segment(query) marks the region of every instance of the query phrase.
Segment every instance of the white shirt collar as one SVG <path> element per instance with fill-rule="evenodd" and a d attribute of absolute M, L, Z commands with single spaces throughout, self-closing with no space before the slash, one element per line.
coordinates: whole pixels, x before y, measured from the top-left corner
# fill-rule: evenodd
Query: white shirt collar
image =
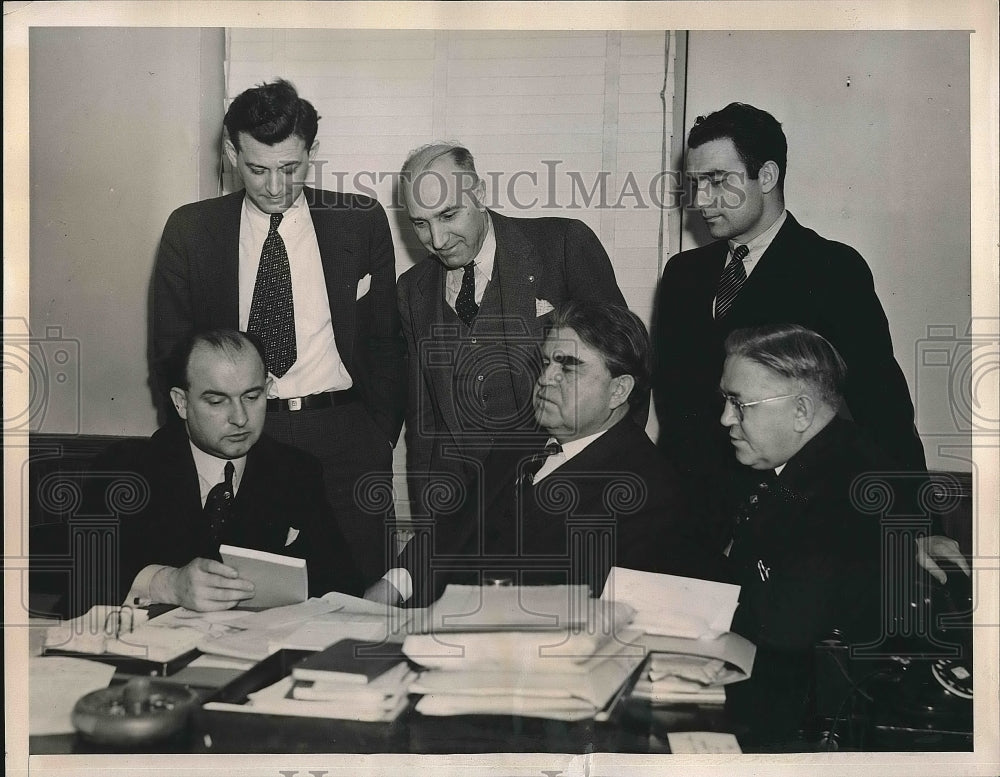
<path fill-rule="evenodd" d="M 562 452 L 547 457 L 532 482 L 535 484 L 552 472 L 580 453 L 601 436 L 609 430 L 605 429 L 591 435 L 570 441 L 561 444 Z M 550 437 L 547 443 L 559 442 L 554 437 Z"/>
<path fill-rule="evenodd" d="M 228 460 L 217 457 L 202 450 L 189 440 L 191 451 L 199 477 L 202 503 L 203 505 L 211 488 L 224 481 L 224 469 Z M 232 460 L 234 467 L 234 495 L 238 492 L 246 464 L 246 456 Z"/>
<path fill-rule="evenodd" d="M 744 261 L 745 264 L 749 263 L 753 264 L 763 255 L 778 232 L 785 222 L 787 217 L 787 210 L 783 209 L 779 215 L 771 225 L 763 232 L 745 243 L 740 243 L 732 240 L 728 241 L 730 252 L 731 254 L 739 244 L 745 245 L 748 250 L 748 254 Z"/>
<path fill-rule="evenodd" d="M 269 229 L 271 214 L 265 213 L 252 201 L 250 197 L 244 196 L 244 211 L 251 220 L 255 229 L 260 228 Z M 283 214 L 282 224 L 296 222 L 300 219 L 303 213 L 308 214 L 309 209 L 303 189 L 289 207 Z"/>

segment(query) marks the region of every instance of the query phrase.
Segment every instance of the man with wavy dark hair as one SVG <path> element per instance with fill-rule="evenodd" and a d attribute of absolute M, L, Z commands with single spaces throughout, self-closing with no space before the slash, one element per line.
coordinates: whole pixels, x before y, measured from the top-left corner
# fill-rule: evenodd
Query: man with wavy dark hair
<path fill-rule="evenodd" d="M 267 397 L 266 431 L 270 436 L 314 454 L 322 462 L 327 493 L 361 568 L 373 579 L 384 570 L 391 553 L 382 515 L 372 515 L 356 500 L 356 485 L 373 477 L 391 478 L 392 449 L 400 432 L 405 401 L 405 352 L 396 304 L 394 252 L 386 216 L 379 203 L 367 197 L 317 189 L 304 185 L 317 150 L 318 112 L 288 81 L 279 80 L 246 90 L 233 100 L 225 116 L 225 154 L 246 188 L 230 195 L 185 205 L 171 215 L 163 232 L 153 279 L 153 366 L 163 390 L 167 360 L 176 343 L 192 330 L 223 327 L 255 332 L 264 343 L 267 369 L 271 382 Z"/>
<path fill-rule="evenodd" d="M 542 349 L 542 365 L 533 392 L 534 417 L 549 439 L 533 451 L 499 445 L 492 450 L 458 505 L 440 505 L 430 525 L 417 525 L 417 535 L 403 553 L 404 568 L 391 570 L 368 597 L 393 602 L 406 601 L 423 606 L 439 596 L 448 583 L 480 584 L 498 576 L 517 584 L 584 584 L 599 596 L 612 566 L 714 579 L 721 575 L 721 556 L 694 543 L 688 515 L 678 499 L 675 472 L 631 416 L 633 401 L 645 402 L 641 389 L 649 382 L 649 339 L 641 319 L 624 307 L 575 300 L 555 310 Z"/>

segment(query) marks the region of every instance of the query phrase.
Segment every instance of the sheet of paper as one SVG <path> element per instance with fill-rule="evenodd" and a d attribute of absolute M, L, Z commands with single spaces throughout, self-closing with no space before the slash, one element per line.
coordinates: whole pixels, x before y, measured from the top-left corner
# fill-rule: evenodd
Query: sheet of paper
<path fill-rule="evenodd" d="M 68 657 L 31 657 L 29 661 L 29 735 L 69 734 L 74 731 L 71 721 L 72 710 L 78 699 L 90 692 L 107 687 L 115 671 L 115 667 L 98 662 Z"/>
<path fill-rule="evenodd" d="M 729 630 L 738 602 L 740 587 L 735 585 L 614 567 L 609 574 L 601 599 L 625 603 L 633 607 L 636 613 L 633 625 L 650 633 L 695 638 L 722 634 Z"/>
<path fill-rule="evenodd" d="M 387 638 L 388 634 L 387 625 L 384 619 L 378 616 L 373 620 L 356 620 L 328 617 L 299 624 L 292 630 L 280 636 L 276 635 L 271 638 L 269 645 L 270 653 L 279 649 L 322 650 L 343 639 L 356 639 L 366 641 L 379 641 Z"/>
<path fill-rule="evenodd" d="M 248 614 L 244 613 L 242 618 L 230 621 L 229 625 L 239 628 L 248 629 L 269 629 L 306 621 L 342 608 L 342 606 L 323 598 L 312 598 L 304 602 L 277 607 Z"/>
<path fill-rule="evenodd" d="M 632 607 L 622 602 L 591 599 L 588 586 L 529 586 L 487 587 L 460 585 L 449 585 L 442 596 L 430 608 L 429 628 L 436 633 L 511 630 L 551 630 L 556 631 L 585 626 L 592 630 L 608 632 L 628 626 L 634 615 Z"/>
<path fill-rule="evenodd" d="M 745 679 L 750 676 L 756 655 L 756 646 L 744 637 L 728 632 L 720 636 L 708 639 L 691 639 L 669 636 L 645 634 L 639 639 L 650 653 L 666 653 L 707 657 L 720 659 L 726 662 L 726 667 L 716 683 L 724 684 Z"/>
<path fill-rule="evenodd" d="M 492 714 L 510 716 L 535 717 L 567 721 L 578 721 L 593 717 L 596 709 L 588 702 L 574 698 L 552 699 L 532 697 L 498 697 L 443 695 L 426 695 L 419 700 L 415 708 L 417 712 L 430 716 L 446 716 L 472 714 Z"/>
<path fill-rule="evenodd" d="M 707 732 L 673 732 L 667 734 L 669 746 L 672 754 L 695 754 L 704 753 L 727 754 L 740 754 L 742 751 L 735 736 L 729 733 Z"/>

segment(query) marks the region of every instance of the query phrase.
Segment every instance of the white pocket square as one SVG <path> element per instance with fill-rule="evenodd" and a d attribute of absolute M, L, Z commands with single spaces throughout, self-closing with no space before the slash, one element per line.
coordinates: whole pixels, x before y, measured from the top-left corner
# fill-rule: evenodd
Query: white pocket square
<path fill-rule="evenodd" d="M 361 299 L 369 292 L 371 283 L 371 274 L 367 274 L 357 282 L 356 301 Z"/>
<path fill-rule="evenodd" d="M 296 539 L 300 533 L 298 529 L 294 527 L 289 527 L 285 543 L 286 547 L 292 544 Z"/>
<path fill-rule="evenodd" d="M 544 299 L 536 299 L 536 317 L 540 317 L 554 310 L 554 306 L 548 301 Z"/>

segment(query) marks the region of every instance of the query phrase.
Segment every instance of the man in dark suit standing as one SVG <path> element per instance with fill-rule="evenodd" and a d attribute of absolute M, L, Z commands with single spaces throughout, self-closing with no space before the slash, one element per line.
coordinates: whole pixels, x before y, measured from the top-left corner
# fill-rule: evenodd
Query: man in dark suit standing
<path fill-rule="evenodd" d="M 188 336 L 178 348 L 170 396 L 182 424 L 170 424 L 157 431 L 149 440 L 127 441 L 115 445 L 95 462 L 95 473 L 137 475 L 144 484 L 145 505 L 135 514 L 122 517 L 119 536 L 118 584 L 130 603 L 169 603 L 200 611 L 227 609 L 252 596 L 252 585 L 220 560 L 219 544 L 229 544 L 306 559 L 311 595 L 318 596 L 332 589 L 359 595 L 365 587 L 325 500 L 320 465 L 312 456 L 263 436 L 269 378 L 264 368 L 263 349 L 253 336 L 230 330 L 213 330 Z"/>
<path fill-rule="evenodd" d="M 392 450 L 400 431 L 405 400 L 405 353 L 395 299 L 394 253 L 384 209 L 371 198 L 310 188 L 303 185 L 317 149 L 318 113 L 283 79 L 242 92 L 230 105 L 225 118 L 227 157 L 242 177 L 246 190 L 181 207 L 167 221 L 158 253 L 153 284 L 153 364 L 163 389 L 163 369 L 177 342 L 196 329 L 224 327 L 256 332 L 264 342 L 271 382 L 267 398 L 267 434 L 311 453 L 322 462 L 327 492 L 361 568 L 373 579 L 385 569 L 390 543 L 380 516 L 369 514 L 355 497 L 355 487 L 372 473 L 382 473 L 387 484 L 391 475 Z"/>
<path fill-rule="evenodd" d="M 416 516 L 428 515 L 429 488 L 461 490 L 471 482 L 483 457 L 497 441 L 537 440 L 537 428 L 532 410 L 532 388 L 537 372 L 543 330 L 554 307 L 574 298 L 624 305 L 609 258 L 594 233 L 581 221 L 563 218 L 515 219 L 486 209 L 485 186 L 476 171 L 471 153 L 461 146 L 435 143 L 412 152 L 402 167 L 401 189 L 410 220 L 429 256 L 399 277 L 399 310 L 409 353 L 409 392 L 406 432 L 410 494 Z"/>
<path fill-rule="evenodd" d="M 548 438 L 533 451 L 498 444 L 485 460 L 483 477 L 473 484 L 460 510 L 438 513 L 436 523 L 412 539 L 401 557 L 405 568 L 389 570 L 379 591 L 370 591 L 368 596 L 395 602 L 401 599 L 422 607 L 437 598 L 449 583 L 481 584 L 498 577 L 519 585 L 588 584 L 593 595 L 600 595 L 612 566 L 689 576 L 721 577 L 722 555 L 697 544 L 678 495 L 677 475 L 631 416 L 635 403 L 644 403 L 649 379 L 649 339 L 638 316 L 624 308 L 595 302 L 569 302 L 555 311 L 542 350 L 542 363 L 533 394 L 534 416 Z"/>
<path fill-rule="evenodd" d="M 846 413 L 905 471 L 926 471 L 923 448 L 914 425 L 914 411 L 906 381 L 895 359 L 887 319 L 874 288 L 872 274 L 863 258 L 849 246 L 832 241 L 799 224 L 785 208 L 783 189 L 788 148 L 781 126 L 770 114 L 747 104 L 733 103 L 718 111 L 697 119 L 688 136 L 687 174 L 695 189 L 694 202 L 716 242 L 674 255 L 665 267 L 657 294 L 653 327 L 654 361 L 653 396 L 660 428 L 659 444 L 684 472 L 692 499 L 700 500 L 707 516 L 731 516 L 735 491 L 724 488 L 734 476 L 728 444 L 717 423 L 720 410 L 715 397 L 724 358 L 723 341 L 736 328 L 775 323 L 798 323 L 826 337 L 843 356 L 850 374 L 844 393 Z M 935 537 L 931 550 L 954 558 L 958 544 Z M 725 525 L 712 527 L 716 535 L 727 533 Z"/>

